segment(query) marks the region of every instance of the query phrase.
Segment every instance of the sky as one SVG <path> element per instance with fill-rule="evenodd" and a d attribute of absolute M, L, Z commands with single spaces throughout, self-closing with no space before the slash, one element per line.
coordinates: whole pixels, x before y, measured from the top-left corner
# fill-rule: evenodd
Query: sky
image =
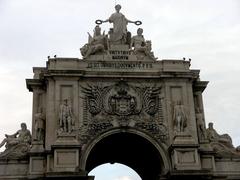
<path fill-rule="evenodd" d="M 239 131 L 240 123 L 240 80 L 239 76 L 240 68 L 240 0 L 234 0 L 155 0 L 86 0 L 0 0 L 0 105 L 0 139 L 4 139 L 4 134 L 11 134 L 19 130 L 21 122 L 26 122 L 29 128 L 31 127 L 32 95 L 26 88 L 25 79 L 33 77 L 32 67 L 45 67 L 48 56 L 69 57 L 81 58 L 79 48 L 87 42 L 87 32 L 92 33 L 96 19 L 107 19 L 114 11 L 114 6 L 117 2 L 123 6 L 121 12 L 130 20 L 141 20 L 145 39 L 152 40 L 153 51 L 158 59 L 173 59 L 192 58 L 191 69 L 201 69 L 201 80 L 210 82 L 203 95 L 206 124 L 213 121 L 215 128 L 219 134 L 227 133 L 232 137 L 234 146 L 240 145 L 240 135 Z M 130 23 L 127 28 L 134 36 L 138 27 Z M 107 32 L 112 25 L 106 23 L 100 27 Z M 115 175 L 122 178 L 117 180 L 126 180 L 127 176 Z M 129 172 L 126 170 L 119 170 L 119 172 Z M 99 180 L 107 179 L 99 176 Z M 137 177 L 127 178 L 133 180 Z"/>

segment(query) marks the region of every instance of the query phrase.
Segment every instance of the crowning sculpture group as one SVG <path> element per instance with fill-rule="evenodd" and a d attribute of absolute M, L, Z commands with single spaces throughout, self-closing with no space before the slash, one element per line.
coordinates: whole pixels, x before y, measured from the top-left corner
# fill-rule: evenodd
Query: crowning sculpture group
<path fill-rule="evenodd" d="M 91 36 L 89 32 L 89 38 L 88 43 L 83 46 L 80 50 L 82 55 L 84 59 L 87 59 L 90 55 L 99 54 L 109 54 L 110 46 L 113 45 L 127 45 L 131 53 L 140 56 L 146 56 L 154 60 L 156 59 L 153 54 L 151 45 L 151 41 L 147 40 L 147 42 L 144 38 L 143 34 L 143 30 L 142 28 L 138 28 L 137 33 L 138 34 L 132 37 L 131 38 L 131 34 L 127 29 L 127 24 L 129 23 L 133 23 L 137 25 L 141 25 L 143 23 L 140 21 L 134 21 L 128 20 L 120 11 L 121 7 L 118 3 L 115 7 L 116 12 L 111 15 L 107 20 L 96 20 L 96 27 L 95 27 L 93 36 Z M 106 22 L 113 23 L 113 28 L 110 28 L 110 29 L 107 35 L 101 33 L 101 29 L 99 25 Z"/>

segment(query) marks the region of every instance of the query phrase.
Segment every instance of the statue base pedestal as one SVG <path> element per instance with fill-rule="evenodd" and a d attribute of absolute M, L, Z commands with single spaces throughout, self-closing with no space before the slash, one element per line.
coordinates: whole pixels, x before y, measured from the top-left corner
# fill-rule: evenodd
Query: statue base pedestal
<path fill-rule="evenodd" d="M 61 132 L 63 133 L 59 133 L 56 141 L 54 145 L 63 145 L 61 144 L 68 145 L 79 145 L 79 142 L 78 142 L 76 133 L 72 132 L 72 133 Z"/>
<path fill-rule="evenodd" d="M 192 170 L 200 170 L 201 168 L 200 158 L 199 156 L 198 149 L 199 145 L 195 142 L 191 135 L 184 132 L 180 132 L 175 135 L 173 143 L 171 147 L 172 149 L 172 157 L 175 171 L 176 170 L 187 170 L 185 169 Z"/>
<path fill-rule="evenodd" d="M 51 169 L 56 173 L 59 172 L 70 172 L 74 173 L 74 172 L 78 171 L 79 165 L 79 155 L 81 151 L 81 147 L 80 145 L 68 144 L 65 142 L 64 144 L 54 145 L 52 146 L 53 152 L 54 152 L 52 161 L 53 165 Z"/>
<path fill-rule="evenodd" d="M 43 144 L 44 144 L 43 141 L 33 141 L 32 143 L 32 147 L 29 153 L 30 157 L 29 167 L 29 171 L 28 178 L 31 179 L 42 177 L 44 175 L 45 165 L 45 150 Z"/>
<path fill-rule="evenodd" d="M 111 50 L 115 51 L 113 50 L 117 51 L 121 50 L 122 51 L 129 51 L 129 45 L 123 44 L 111 44 L 110 46 L 110 50 Z"/>
<path fill-rule="evenodd" d="M 43 150 L 45 150 L 43 145 L 43 141 L 34 141 L 33 140 L 32 145 L 30 152 L 35 153 L 41 153 L 45 151 Z"/>
<path fill-rule="evenodd" d="M 189 145 L 196 144 L 194 141 L 194 140 L 191 135 L 181 132 L 182 133 L 177 133 L 174 138 L 173 144 L 176 145 L 187 145 L 187 144 Z"/>

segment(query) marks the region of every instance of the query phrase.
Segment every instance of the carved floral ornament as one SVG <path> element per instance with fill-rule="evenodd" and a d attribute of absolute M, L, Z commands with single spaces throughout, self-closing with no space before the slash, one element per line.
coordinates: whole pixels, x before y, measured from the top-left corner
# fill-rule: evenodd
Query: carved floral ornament
<path fill-rule="evenodd" d="M 85 114 L 85 119 L 87 119 L 82 127 L 80 127 L 80 135 L 82 138 L 87 137 L 85 140 L 92 136 L 96 136 L 101 133 L 115 127 L 126 127 L 137 128 L 152 134 L 155 138 L 161 141 L 165 141 L 167 136 L 167 129 L 165 125 L 159 120 L 159 114 L 163 113 L 158 111 L 161 106 L 160 99 L 161 87 L 157 87 L 156 85 L 148 86 L 135 86 L 131 85 L 124 81 L 119 81 L 118 83 L 111 85 L 105 86 L 95 85 L 91 85 L 87 84 L 86 86 L 82 87 L 82 91 L 85 95 L 86 108 L 87 112 L 90 116 Z"/>

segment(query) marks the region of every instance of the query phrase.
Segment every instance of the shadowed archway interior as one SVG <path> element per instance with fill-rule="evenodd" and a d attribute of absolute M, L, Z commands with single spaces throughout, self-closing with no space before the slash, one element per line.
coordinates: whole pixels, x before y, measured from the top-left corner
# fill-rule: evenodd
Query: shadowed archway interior
<path fill-rule="evenodd" d="M 136 171 L 135 171 L 131 168 L 125 165 L 119 163 L 109 164 L 111 163 L 107 163 L 96 167 L 88 174 L 94 176 L 94 180 L 141 180 L 141 178 L 137 173 Z"/>
<path fill-rule="evenodd" d="M 118 133 L 109 136 L 103 139 L 96 144 L 91 151 L 87 159 L 86 169 L 88 172 L 100 165 L 106 163 L 120 163 L 128 166 L 135 170 L 143 180 L 154 180 L 158 178 L 161 173 L 162 161 L 159 153 L 155 147 L 148 141 L 144 138 L 140 136 L 134 134 L 128 133 Z"/>

